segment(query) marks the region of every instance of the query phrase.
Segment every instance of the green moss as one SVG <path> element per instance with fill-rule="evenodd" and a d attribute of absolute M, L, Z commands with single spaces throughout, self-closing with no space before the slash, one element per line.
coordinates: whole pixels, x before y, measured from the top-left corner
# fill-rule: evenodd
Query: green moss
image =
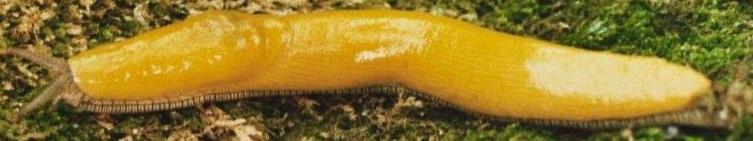
<path fill-rule="evenodd" d="M 727 139 L 729 141 L 738 141 L 749 140 L 753 140 L 753 116 L 749 115 L 744 115 L 743 117 L 739 118 L 735 125 L 735 127 L 730 135 Z"/>
<path fill-rule="evenodd" d="M 0 36 L 0 50 L 4 50 L 4 49 L 9 47 L 9 43 L 8 42 L 6 38 L 5 40 L 5 37 Z"/>

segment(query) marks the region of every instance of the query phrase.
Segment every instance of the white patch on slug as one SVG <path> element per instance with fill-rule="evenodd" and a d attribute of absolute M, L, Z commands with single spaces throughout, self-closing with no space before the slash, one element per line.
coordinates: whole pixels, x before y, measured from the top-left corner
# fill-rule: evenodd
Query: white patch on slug
<path fill-rule="evenodd" d="M 165 73 L 171 73 L 176 67 L 172 65 L 168 65 L 165 71 Z"/>
<path fill-rule="evenodd" d="M 222 60 L 222 55 L 214 55 L 213 58 L 218 61 Z"/>
<path fill-rule="evenodd" d="M 404 53 L 410 49 L 410 46 L 406 45 L 399 45 L 401 46 L 391 47 L 383 47 L 372 50 L 367 50 L 359 52 L 356 56 L 355 61 L 359 63 L 366 62 L 376 59 L 383 58 L 390 56 Z"/>
<path fill-rule="evenodd" d="M 427 27 L 422 23 L 409 20 L 398 19 L 387 21 L 382 21 L 390 24 L 385 25 L 385 29 L 396 31 L 397 32 L 379 33 L 380 34 L 386 34 L 390 36 L 377 36 L 383 41 L 392 42 L 385 46 L 374 49 L 361 51 L 357 53 L 354 59 L 359 63 L 367 62 L 373 60 L 406 53 L 413 51 L 420 51 L 426 44 L 426 35 Z M 350 38 L 363 38 L 363 40 L 369 40 L 375 36 L 372 35 L 365 35 L 364 37 L 354 36 Z"/>
<path fill-rule="evenodd" d="M 149 66 L 151 67 L 152 73 L 156 75 L 161 74 L 163 70 L 161 69 L 163 68 L 153 65 Z"/>
<path fill-rule="evenodd" d="M 188 70 L 191 66 L 192 64 L 191 63 L 187 61 L 183 61 L 182 63 L 182 67 L 181 71 Z"/>
<path fill-rule="evenodd" d="M 262 22 L 263 26 L 263 27 L 268 28 L 281 28 L 285 27 L 285 23 L 282 22 L 277 20 L 265 20 Z"/>
<path fill-rule="evenodd" d="M 210 64 L 221 63 L 222 57 L 222 55 L 214 55 L 210 58 L 207 58 L 207 62 Z"/>
<path fill-rule="evenodd" d="M 541 47 L 525 65 L 530 73 L 531 81 L 537 88 L 547 91 L 553 95 L 565 97 L 574 96 L 585 96 L 594 102 L 617 103 L 640 99 L 654 101 L 664 101 L 676 97 L 688 97 L 709 86 L 707 80 L 701 75 L 687 68 L 678 65 L 672 64 L 660 59 L 622 56 L 604 53 L 596 53 L 571 49 L 566 49 L 546 47 Z"/>
<path fill-rule="evenodd" d="M 128 81 L 131 75 L 130 73 L 125 73 L 124 81 Z"/>
<path fill-rule="evenodd" d="M 261 37 L 257 35 L 253 35 L 251 39 L 252 39 L 253 44 L 259 46 L 257 45 L 261 44 Z"/>
<path fill-rule="evenodd" d="M 246 46 L 247 42 L 246 44 L 247 40 L 244 38 L 239 38 L 236 42 L 235 50 L 236 49 L 238 50 L 246 48 L 247 44 Z M 257 36 L 253 36 L 252 39 L 257 38 L 258 38 Z"/>

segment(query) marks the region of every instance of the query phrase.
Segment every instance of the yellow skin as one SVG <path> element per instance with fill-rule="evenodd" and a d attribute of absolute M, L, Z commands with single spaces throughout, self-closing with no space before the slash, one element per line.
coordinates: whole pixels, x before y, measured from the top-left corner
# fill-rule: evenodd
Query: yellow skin
<path fill-rule="evenodd" d="M 499 117 L 577 121 L 586 121 L 633 118 L 683 110 L 693 104 L 696 99 L 709 91 L 709 80 L 691 69 L 656 58 L 628 56 L 583 50 L 493 31 L 460 21 L 420 13 L 383 10 L 365 10 L 361 11 L 320 12 L 285 16 L 255 15 L 225 11 L 212 11 L 190 17 L 184 21 L 153 30 L 123 41 L 106 44 L 80 54 L 68 60 L 76 84 L 87 96 L 101 100 L 151 100 L 182 96 L 193 96 L 223 92 L 258 90 L 336 90 L 381 85 L 399 85 L 428 94 L 466 110 Z"/>

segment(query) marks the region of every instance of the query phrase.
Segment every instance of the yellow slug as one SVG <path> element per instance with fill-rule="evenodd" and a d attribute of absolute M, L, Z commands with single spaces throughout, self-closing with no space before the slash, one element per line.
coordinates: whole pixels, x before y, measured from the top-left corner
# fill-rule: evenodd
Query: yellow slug
<path fill-rule="evenodd" d="M 687 67 L 670 63 L 660 58 L 630 56 L 572 48 L 539 40 L 497 32 L 460 21 L 421 13 L 386 10 L 318 12 L 285 16 L 255 15 L 229 11 L 209 11 L 170 25 L 147 32 L 126 40 L 104 44 L 69 59 L 59 83 L 54 83 L 49 93 L 71 93 L 63 97 L 67 102 L 90 111 L 112 113 L 144 112 L 185 107 L 205 102 L 235 99 L 255 96 L 304 94 L 318 92 L 354 92 L 384 88 L 403 87 L 441 101 L 465 111 L 494 118 L 543 124 L 585 127 L 631 126 L 645 124 L 686 124 L 704 126 L 715 126 L 721 124 L 706 116 L 697 115 L 692 109 L 698 99 L 710 91 L 710 82 L 705 76 Z M 12 49 L 5 52 L 33 58 L 22 51 Z"/>

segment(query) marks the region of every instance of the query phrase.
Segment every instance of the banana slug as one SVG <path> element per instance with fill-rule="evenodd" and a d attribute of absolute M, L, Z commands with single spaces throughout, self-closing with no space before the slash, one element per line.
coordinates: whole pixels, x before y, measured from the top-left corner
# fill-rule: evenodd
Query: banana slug
<path fill-rule="evenodd" d="M 65 61 L 14 48 L 6 48 L 1 54 L 12 54 L 26 58 L 49 69 L 58 79 L 18 113 L 19 117 L 39 107 L 54 97 L 58 97 L 73 106 L 88 111 L 102 113 L 133 113 L 175 109 L 203 103 L 272 95 L 301 95 L 317 93 L 334 93 L 409 92 L 428 97 L 467 112 L 498 120 L 580 128 L 608 128 L 665 124 L 672 124 L 708 127 L 730 127 L 729 122 L 718 119 L 713 114 L 694 109 L 698 99 L 710 92 L 710 82 L 706 77 L 690 68 L 668 62 L 660 58 L 631 56 L 580 49 L 494 31 L 453 19 L 414 12 L 383 10 L 358 10 L 350 11 L 318 12 L 285 16 L 255 15 L 229 11 L 211 11 L 189 17 L 183 21 L 146 32 L 126 40 L 104 44 L 79 54 Z"/>

